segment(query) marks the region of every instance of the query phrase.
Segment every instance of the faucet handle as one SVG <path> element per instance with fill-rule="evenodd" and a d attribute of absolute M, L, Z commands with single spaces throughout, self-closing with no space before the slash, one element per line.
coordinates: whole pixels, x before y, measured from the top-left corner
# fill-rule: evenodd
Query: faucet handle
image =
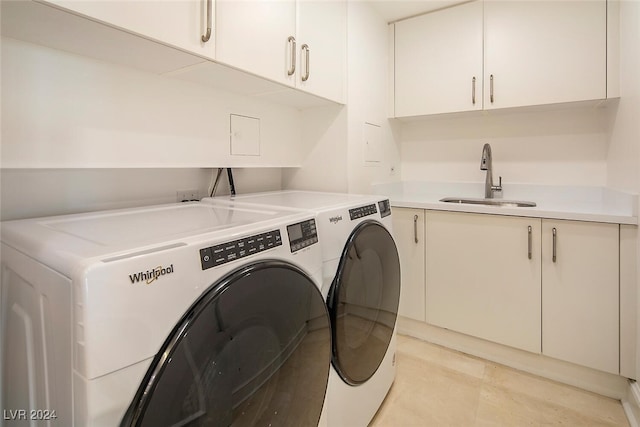
<path fill-rule="evenodd" d="M 495 192 L 502 192 L 502 178 L 503 177 L 499 176 L 499 183 L 496 187 L 494 184 L 491 188 L 492 191 Z"/>

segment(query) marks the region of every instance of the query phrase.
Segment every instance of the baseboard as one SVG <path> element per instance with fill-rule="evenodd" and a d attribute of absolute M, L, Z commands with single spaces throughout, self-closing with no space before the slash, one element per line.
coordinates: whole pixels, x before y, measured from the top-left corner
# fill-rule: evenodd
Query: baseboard
<path fill-rule="evenodd" d="M 631 427 L 640 427 L 640 387 L 636 381 L 630 381 L 627 396 L 622 399 L 622 404 L 626 415 L 628 420 Z"/>
<path fill-rule="evenodd" d="M 407 335 L 507 366 L 526 372 L 586 390 L 622 401 L 628 399 L 629 389 L 629 380 L 621 376 L 603 372 L 533 353 L 494 343 L 403 317 L 399 317 L 398 322 L 398 333 Z M 640 413 L 635 419 L 640 421 Z M 635 396 L 640 397 L 640 390 Z M 630 400 L 629 407 L 633 406 Z"/>

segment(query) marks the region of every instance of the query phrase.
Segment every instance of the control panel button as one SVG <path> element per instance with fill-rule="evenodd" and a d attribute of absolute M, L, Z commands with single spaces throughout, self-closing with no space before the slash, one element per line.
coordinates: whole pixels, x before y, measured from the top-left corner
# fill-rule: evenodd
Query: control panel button
<path fill-rule="evenodd" d="M 200 249 L 200 254 L 202 269 L 204 270 L 213 267 L 214 265 L 213 259 L 210 248 Z"/>

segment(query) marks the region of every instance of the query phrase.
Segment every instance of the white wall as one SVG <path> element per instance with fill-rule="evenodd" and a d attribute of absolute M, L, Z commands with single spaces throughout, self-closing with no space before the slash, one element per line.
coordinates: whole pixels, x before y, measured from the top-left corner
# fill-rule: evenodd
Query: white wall
<path fill-rule="evenodd" d="M 611 102 L 604 106 L 565 109 L 512 111 L 483 113 L 472 113 L 461 115 L 436 117 L 423 121 L 402 123 L 402 180 L 484 182 L 486 172 L 480 171 L 480 160 L 483 143 L 491 143 L 495 181 L 499 175 L 503 177 L 503 186 L 512 183 L 524 183 L 601 186 L 606 184 L 607 166 L 608 132 L 616 107 L 616 102 Z"/>
<path fill-rule="evenodd" d="M 608 155 L 607 183 L 610 187 L 638 192 L 640 188 L 640 86 L 640 3 L 636 1 L 620 1 L 620 88 L 621 96 L 617 113 L 610 137 L 610 145 Z"/>
<path fill-rule="evenodd" d="M 283 158 L 302 160 L 307 147 L 300 143 L 301 112 L 296 109 L 193 84 L 26 43 L 4 38 L 2 42 L 2 132 L 0 190 L 0 216 L 1 220 L 173 202 L 177 191 L 196 189 L 204 196 L 209 185 L 212 167 L 280 164 Z M 232 158 L 229 154 L 229 113 L 259 117 L 261 121 L 261 158 Z M 238 192 L 282 189 L 282 169 L 276 168 L 234 169 L 235 183 Z M 226 173 L 220 191 L 227 190 Z"/>
<path fill-rule="evenodd" d="M 348 191 L 347 180 L 347 107 L 343 106 L 316 107 L 302 112 L 302 144 L 307 147 L 308 155 L 304 160 L 301 168 L 293 168 L 283 169 L 283 187 L 289 189 L 299 189 L 336 192 L 344 192 Z"/>
<path fill-rule="evenodd" d="M 0 176 L 0 220 L 5 220 L 73 213 L 176 202 L 177 191 L 190 190 L 197 190 L 203 198 L 206 194 L 213 175 L 218 169 L 177 168 L 175 169 L 3 169 Z M 240 193 L 281 189 L 281 170 L 277 168 L 264 169 L 258 168 L 233 168 L 235 190 Z M 229 194 L 226 170 L 222 176 L 216 195 Z"/>
<path fill-rule="evenodd" d="M 305 111 L 303 115 L 303 144 L 312 148 L 301 169 L 288 169 L 283 171 L 283 184 L 285 188 L 362 193 L 370 193 L 372 183 L 400 180 L 400 156 L 394 124 L 387 120 L 389 54 L 388 49 L 388 25 L 369 2 L 352 0 L 348 4 L 347 107 L 325 107 L 321 109 Z M 381 145 L 379 162 L 364 163 L 364 140 L 363 129 L 366 122 L 380 127 Z M 391 174 L 392 165 L 396 173 Z"/>
<path fill-rule="evenodd" d="M 279 158 L 297 159 L 302 168 L 236 169 L 236 185 L 239 192 L 293 188 L 333 191 L 368 192 L 373 181 L 399 180 L 400 176 L 400 158 L 396 135 L 386 117 L 388 71 L 387 24 L 366 2 L 349 2 L 348 106 L 319 107 L 303 111 L 198 85 L 5 38 L 2 42 L 2 130 L 1 219 L 9 219 L 172 202 L 178 190 L 197 189 L 204 194 L 209 182 L 211 166 L 283 166 Z M 261 117 L 262 159 L 233 159 L 228 155 L 229 113 Z M 362 128 L 366 121 L 381 126 L 382 150 L 379 163 L 364 165 Z M 390 174 L 391 165 L 395 168 L 395 176 Z"/>
<path fill-rule="evenodd" d="M 352 193 L 370 193 L 371 183 L 396 181 L 401 177 L 400 146 L 395 124 L 387 119 L 387 111 L 389 92 L 389 60 L 388 25 L 371 4 L 363 1 L 349 1 L 348 74 L 348 191 Z M 380 153 L 377 162 L 365 162 L 365 145 L 364 130 L 365 122 L 379 126 L 381 141 Z"/>
<path fill-rule="evenodd" d="M 300 113 L 297 109 L 213 88 L 108 63 L 3 37 L 1 46 L 2 60 L 2 168 L 19 168 L 167 167 L 266 166 L 299 165 L 304 156 L 300 143 Z M 260 156 L 230 156 L 230 113 L 260 118 Z"/>
<path fill-rule="evenodd" d="M 608 154 L 607 183 L 611 187 L 640 193 L 640 41 L 640 2 L 630 0 L 620 1 L 620 93 L 621 97 L 614 125 L 610 137 L 610 146 Z M 637 334 L 640 328 L 640 292 L 636 289 L 637 309 L 636 316 Z M 640 373 L 640 338 L 636 350 L 636 372 Z M 638 261 L 636 278 L 640 278 L 640 259 Z M 640 241 L 639 239 L 637 253 L 640 254 Z"/>

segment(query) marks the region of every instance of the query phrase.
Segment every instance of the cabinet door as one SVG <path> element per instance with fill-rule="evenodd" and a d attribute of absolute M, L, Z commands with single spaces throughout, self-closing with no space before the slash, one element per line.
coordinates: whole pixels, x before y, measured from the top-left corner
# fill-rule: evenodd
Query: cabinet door
<path fill-rule="evenodd" d="M 289 75 L 288 71 L 294 68 L 293 55 L 297 55 L 300 44 L 297 40 L 295 50 L 292 42 L 288 42 L 289 38 L 296 36 L 296 4 L 294 0 L 216 0 L 216 60 L 221 62 L 272 80 L 280 83 L 295 86 L 295 73 Z"/>
<path fill-rule="evenodd" d="M 401 271 L 401 289 L 399 309 L 399 315 L 424 322 L 425 318 L 425 248 L 424 209 L 393 208 L 393 234 L 399 252 Z"/>
<path fill-rule="evenodd" d="M 427 259 L 426 272 L 427 280 L 426 299 L 427 303 L 426 314 L 427 322 L 438 326 L 532 352 L 540 353 L 541 337 L 540 319 L 541 313 L 540 219 L 476 214 L 441 212 L 428 211 L 426 219 Z"/>
<path fill-rule="evenodd" d="M 456 112 L 482 109 L 482 34 L 483 28 L 482 13 L 483 7 L 482 2 L 477 1 L 408 19 L 395 24 L 395 113 L 397 117 Z"/>
<path fill-rule="evenodd" d="M 619 226 L 615 224 L 603 224 L 567 221 L 553 221 L 543 220 L 542 264 L 543 268 L 542 352 L 546 355 L 615 374 L 619 371 Z M 554 261 L 554 246 L 556 256 Z"/>
<path fill-rule="evenodd" d="M 207 0 L 159 1 L 120 1 L 98 0 L 46 0 L 50 4 L 147 38 L 211 59 L 215 58 L 214 27 L 210 40 L 206 43 L 201 40 L 207 29 Z M 215 8 L 215 1 L 211 1 L 211 7 Z M 215 15 L 212 8 L 212 23 Z"/>
<path fill-rule="evenodd" d="M 298 65 L 296 71 L 297 78 L 296 83 L 297 87 L 307 92 L 338 102 L 344 102 L 347 34 L 347 9 L 346 2 L 342 0 L 307 0 L 298 2 Z"/>
<path fill-rule="evenodd" d="M 486 1 L 484 5 L 485 22 L 484 47 L 484 108 L 488 109 L 598 99 L 606 98 L 606 0 L 601 0 L 587 1 Z M 490 98 L 493 86 L 493 100 Z"/>

